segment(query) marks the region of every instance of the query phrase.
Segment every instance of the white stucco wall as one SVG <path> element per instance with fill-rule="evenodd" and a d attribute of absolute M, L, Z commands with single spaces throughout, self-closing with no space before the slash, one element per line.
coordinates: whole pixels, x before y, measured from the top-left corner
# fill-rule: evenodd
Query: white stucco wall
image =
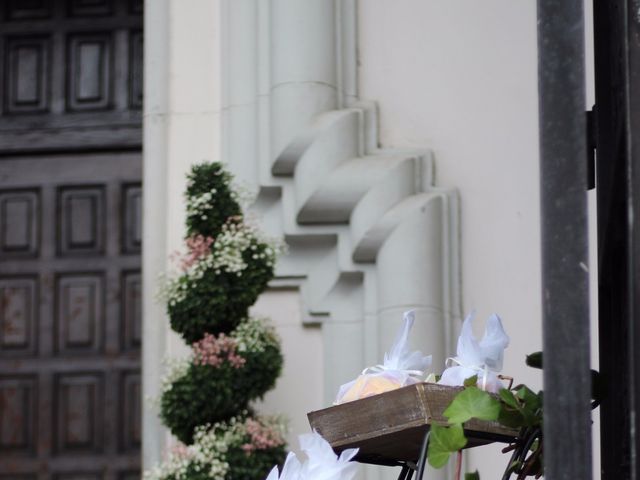
<path fill-rule="evenodd" d="M 433 149 L 438 186 L 457 188 L 460 195 L 463 308 L 466 312 L 475 309 L 481 322 L 492 312 L 500 313 L 512 341 L 506 355 L 505 372 L 534 387 L 541 387 L 541 374 L 524 366 L 524 354 L 541 349 L 540 256 L 535 3 L 518 0 L 451 0 L 360 0 L 358 4 L 358 97 L 376 102 L 379 108 L 380 141 L 383 147 Z M 221 53 L 220 25 L 225 25 L 239 36 L 244 29 L 255 30 L 254 18 L 248 14 L 232 18 L 239 26 L 227 20 L 218 0 L 153 0 L 146 3 L 147 64 L 145 110 L 145 314 L 147 329 L 145 336 L 145 394 L 156 394 L 161 352 L 178 353 L 184 349 L 167 327 L 157 334 L 164 309 L 152 300 L 157 272 L 164 268 L 167 255 L 178 246 L 182 235 L 184 174 L 192 162 L 235 158 L 230 145 L 259 144 L 249 129 L 238 129 L 247 138 L 235 143 L 225 136 L 225 115 L 231 119 L 233 108 L 251 106 L 244 101 L 226 107 L 221 84 L 231 73 L 221 67 L 232 61 Z M 308 430 L 305 412 L 325 406 L 334 393 L 324 390 L 327 363 L 340 361 L 326 355 L 327 343 L 322 328 L 303 325 L 300 297 L 296 290 L 273 290 L 264 293 L 253 311 L 271 316 L 282 338 L 286 366 L 275 390 L 267 395 L 260 409 L 287 413 L 292 422 L 291 446 L 296 446 L 295 434 Z M 483 478 L 499 478 L 506 460 L 495 446 L 468 452 L 468 470 L 479 468 Z M 145 464 L 156 462 L 162 443 L 155 440 L 162 430 L 152 412 L 145 413 Z M 248 165 L 235 168 L 250 180 L 257 169 L 251 155 L 243 155 Z M 255 1 L 234 1 L 238 5 L 252 6 Z"/>
<path fill-rule="evenodd" d="M 515 376 L 516 382 L 542 388 L 541 373 L 524 366 L 525 354 L 541 349 L 540 240 L 536 18 L 536 2 L 505 0 L 460 0 L 445 2 L 417 0 L 364 0 L 359 2 L 359 94 L 361 98 L 375 100 L 379 106 L 380 138 L 383 147 L 426 146 L 434 149 L 437 185 L 457 187 L 460 195 L 463 310 L 467 313 L 475 309 L 481 322 L 492 312 L 499 313 L 512 340 L 505 357 L 505 374 Z M 499 478 L 507 460 L 497 445 L 468 451 L 468 471 L 479 468 L 482 478 Z"/>
<path fill-rule="evenodd" d="M 186 183 L 185 175 L 193 163 L 220 158 L 220 131 L 219 32 L 211 27 L 219 19 L 219 3 L 206 0 L 192 0 L 186 9 L 184 3 L 173 0 L 155 0 L 145 2 L 145 81 L 143 170 L 144 198 L 143 265 L 143 399 L 143 468 L 150 468 L 161 460 L 169 440 L 167 432 L 158 419 L 158 410 L 148 401 L 159 397 L 164 357 L 184 355 L 188 351 L 184 343 L 170 328 L 164 305 L 157 300 L 159 276 L 174 268 L 169 261 L 170 254 L 181 247 L 184 233 L 185 206 L 183 194 Z"/>
<path fill-rule="evenodd" d="M 261 412 L 272 414 L 283 415 L 287 418 L 289 426 L 288 444 L 291 449 L 299 454 L 297 435 L 310 431 L 306 415 L 310 411 L 324 408 L 323 373 L 324 360 L 323 355 L 323 338 L 320 326 L 311 324 L 303 325 L 301 321 L 302 314 L 299 291 L 295 289 L 270 289 L 263 293 L 251 311 L 253 314 L 266 316 L 270 318 L 280 337 L 284 362 L 283 371 L 276 384 L 275 389 L 267 393 L 262 401 L 256 406 Z"/>

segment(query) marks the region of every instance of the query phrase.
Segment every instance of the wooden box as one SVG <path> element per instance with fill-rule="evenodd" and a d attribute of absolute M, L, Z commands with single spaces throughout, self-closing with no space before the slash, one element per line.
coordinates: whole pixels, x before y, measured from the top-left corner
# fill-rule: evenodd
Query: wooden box
<path fill-rule="evenodd" d="M 420 383 L 359 400 L 308 413 L 308 417 L 311 427 L 323 436 L 331 445 L 337 454 L 347 448 L 360 448 L 355 460 L 360 462 L 383 465 L 396 465 L 400 462 L 417 461 L 424 436 L 431 424 L 445 425 L 446 421 L 443 412 L 461 388 L 444 386 L 430 383 Z M 465 424 L 465 431 L 469 441 L 467 448 L 494 442 L 508 443 L 514 439 L 518 431 L 503 426 L 496 422 L 472 420 Z"/>

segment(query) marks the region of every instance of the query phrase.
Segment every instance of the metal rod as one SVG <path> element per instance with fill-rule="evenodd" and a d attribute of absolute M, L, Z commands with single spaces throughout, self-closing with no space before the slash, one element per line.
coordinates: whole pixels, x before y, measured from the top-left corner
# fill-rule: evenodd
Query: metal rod
<path fill-rule="evenodd" d="M 416 480 L 422 480 L 427 461 L 427 455 L 430 436 L 430 430 L 428 430 L 425 435 L 423 441 L 421 448 L 420 455 L 416 470 L 417 474 L 416 475 Z"/>
<path fill-rule="evenodd" d="M 401 472 L 398 478 L 398 480 L 406 480 L 408 475 L 411 470 L 409 466 L 405 465 L 404 465 L 401 470 Z"/>
<path fill-rule="evenodd" d="M 538 56 L 540 151 L 540 176 L 542 248 L 542 279 L 544 374 L 544 403 L 545 473 L 547 480 L 570 479 L 574 480 L 591 479 L 590 363 L 588 285 L 587 186 L 587 133 L 585 116 L 584 25 L 582 0 L 538 0 Z"/>

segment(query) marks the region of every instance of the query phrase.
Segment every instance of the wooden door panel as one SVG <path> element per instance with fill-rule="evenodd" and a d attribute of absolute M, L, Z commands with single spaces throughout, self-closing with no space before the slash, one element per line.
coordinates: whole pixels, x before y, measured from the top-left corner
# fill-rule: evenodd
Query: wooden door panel
<path fill-rule="evenodd" d="M 22 357 L 35 355 L 37 351 L 38 311 L 38 291 L 37 287 L 38 279 L 35 275 L 7 277 L 0 276 L 0 357 Z"/>
<path fill-rule="evenodd" d="M 138 269 L 133 271 L 122 271 L 122 286 L 121 288 L 122 296 L 121 300 L 122 304 L 122 347 L 123 351 L 136 351 L 140 349 L 142 341 L 142 326 L 141 322 L 142 316 L 142 290 L 141 275 Z"/>
<path fill-rule="evenodd" d="M 104 434 L 103 430 L 105 409 L 104 402 L 105 391 L 104 376 L 102 372 L 92 372 L 81 371 L 56 375 L 54 390 L 54 413 L 56 434 L 55 439 L 56 443 L 55 454 L 60 455 L 75 455 L 80 452 L 93 454 L 102 453 L 104 449 Z"/>
<path fill-rule="evenodd" d="M 140 257 L 141 216 L 140 153 L 74 154 L 31 157 L 5 157 L 0 160 L 0 209 L 3 244 L 0 260 L 0 459 L 12 459 L 9 463 L 0 460 L 0 479 L 10 474 L 35 475 L 39 479 L 100 477 L 113 480 L 130 476 L 139 470 L 141 402 L 140 394 L 141 298 Z"/>
<path fill-rule="evenodd" d="M 132 254 L 140 254 L 142 239 L 142 191 L 140 183 L 124 185 L 122 190 L 123 202 L 123 213 L 122 218 L 124 223 L 122 227 L 123 235 L 123 253 Z"/>
<path fill-rule="evenodd" d="M 57 310 L 56 325 L 56 351 L 58 355 L 90 354 L 97 355 L 103 353 L 104 343 L 105 318 L 104 295 L 104 277 L 100 274 L 86 274 L 66 273 L 59 276 L 57 280 L 56 297 Z"/>
<path fill-rule="evenodd" d="M 140 255 L 142 240 L 141 140 L 142 58 L 141 2 L 132 0 L 9 0 L 0 4 L 0 170 L 0 480 L 132 480 L 139 477 L 141 433 L 140 352 L 142 339 Z"/>
<path fill-rule="evenodd" d="M 120 443 L 119 448 L 121 452 L 136 451 L 140 448 L 142 439 L 141 430 L 141 385 L 140 372 L 135 370 L 121 372 L 120 385 L 120 389 L 118 427 L 120 434 Z"/>
<path fill-rule="evenodd" d="M 68 37 L 68 56 L 70 73 L 67 79 L 67 109 L 74 111 L 107 109 L 111 103 L 111 84 L 112 75 L 111 70 L 113 62 L 112 58 L 113 40 L 111 33 L 74 34 Z"/>
<path fill-rule="evenodd" d="M 142 38 L 141 5 L 133 0 L 81 0 L 53 1 L 23 0 L 3 2 L 0 8 L 0 50 L 4 57 L 0 65 L 0 152 L 71 150 L 129 148 L 141 146 L 142 68 Z"/>
<path fill-rule="evenodd" d="M 12 257 L 34 257 L 38 255 L 39 221 L 37 215 L 39 211 L 40 197 L 39 189 L 33 189 L 3 190 L 0 194 L 0 256 L 5 258 Z"/>
<path fill-rule="evenodd" d="M 59 231 L 57 236 L 58 244 L 58 250 L 61 255 L 103 255 L 105 228 L 105 195 L 103 186 L 70 186 L 58 188 L 58 223 Z"/>
<path fill-rule="evenodd" d="M 0 408 L 0 450 L 13 454 L 21 454 L 25 456 L 33 456 L 36 452 L 37 400 L 37 380 L 35 374 L 25 375 L 8 375 L 0 377 L 0 398 L 2 398 L 2 408 Z"/>
<path fill-rule="evenodd" d="M 35 113 L 46 112 L 49 108 L 49 78 L 47 74 L 49 70 L 51 41 L 49 36 L 28 36 L 24 37 L 8 37 L 6 41 L 6 61 L 5 108 L 8 113 Z"/>

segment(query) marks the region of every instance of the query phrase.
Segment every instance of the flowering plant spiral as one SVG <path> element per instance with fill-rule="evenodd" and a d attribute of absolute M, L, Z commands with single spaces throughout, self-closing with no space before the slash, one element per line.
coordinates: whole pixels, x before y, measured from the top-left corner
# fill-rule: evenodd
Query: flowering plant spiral
<path fill-rule="evenodd" d="M 162 465 L 146 473 L 149 480 L 262 480 L 273 464 L 284 461 L 285 445 L 282 426 L 278 421 L 254 415 L 249 405 L 272 388 L 281 372 L 283 360 L 277 335 L 266 319 L 248 316 L 248 310 L 273 277 L 277 256 L 284 251 L 282 242 L 264 235 L 256 225 L 246 222 L 241 206 L 247 199 L 246 191 L 238 193 L 232 184 L 232 176 L 218 163 L 195 165 L 189 175 L 186 194 L 187 206 L 187 233 L 183 251 L 173 255 L 178 270 L 163 283 L 161 298 L 166 302 L 171 326 L 192 348 L 190 356 L 172 362 L 163 383 L 159 402 L 161 419 L 181 443 Z"/>
<path fill-rule="evenodd" d="M 186 241 L 187 253 L 172 255 L 180 267 L 179 274 L 170 278 L 162 288 L 162 298 L 167 301 L 172 328 L 179 333 L 190 343 L 200 338 L 203 332 L 219 331 L 228 332 L 235 327 L 242 318 L 246 317 L 249 308 L 256 300 L 272 277 L 277 256 L 284 251 L 283 242 L 266 236 L 256 226 L 243 223 L 242 217 L 234 216 L 221 225 L 218 235 L 214 238 L 198 234 L 188 237 Z"/>

